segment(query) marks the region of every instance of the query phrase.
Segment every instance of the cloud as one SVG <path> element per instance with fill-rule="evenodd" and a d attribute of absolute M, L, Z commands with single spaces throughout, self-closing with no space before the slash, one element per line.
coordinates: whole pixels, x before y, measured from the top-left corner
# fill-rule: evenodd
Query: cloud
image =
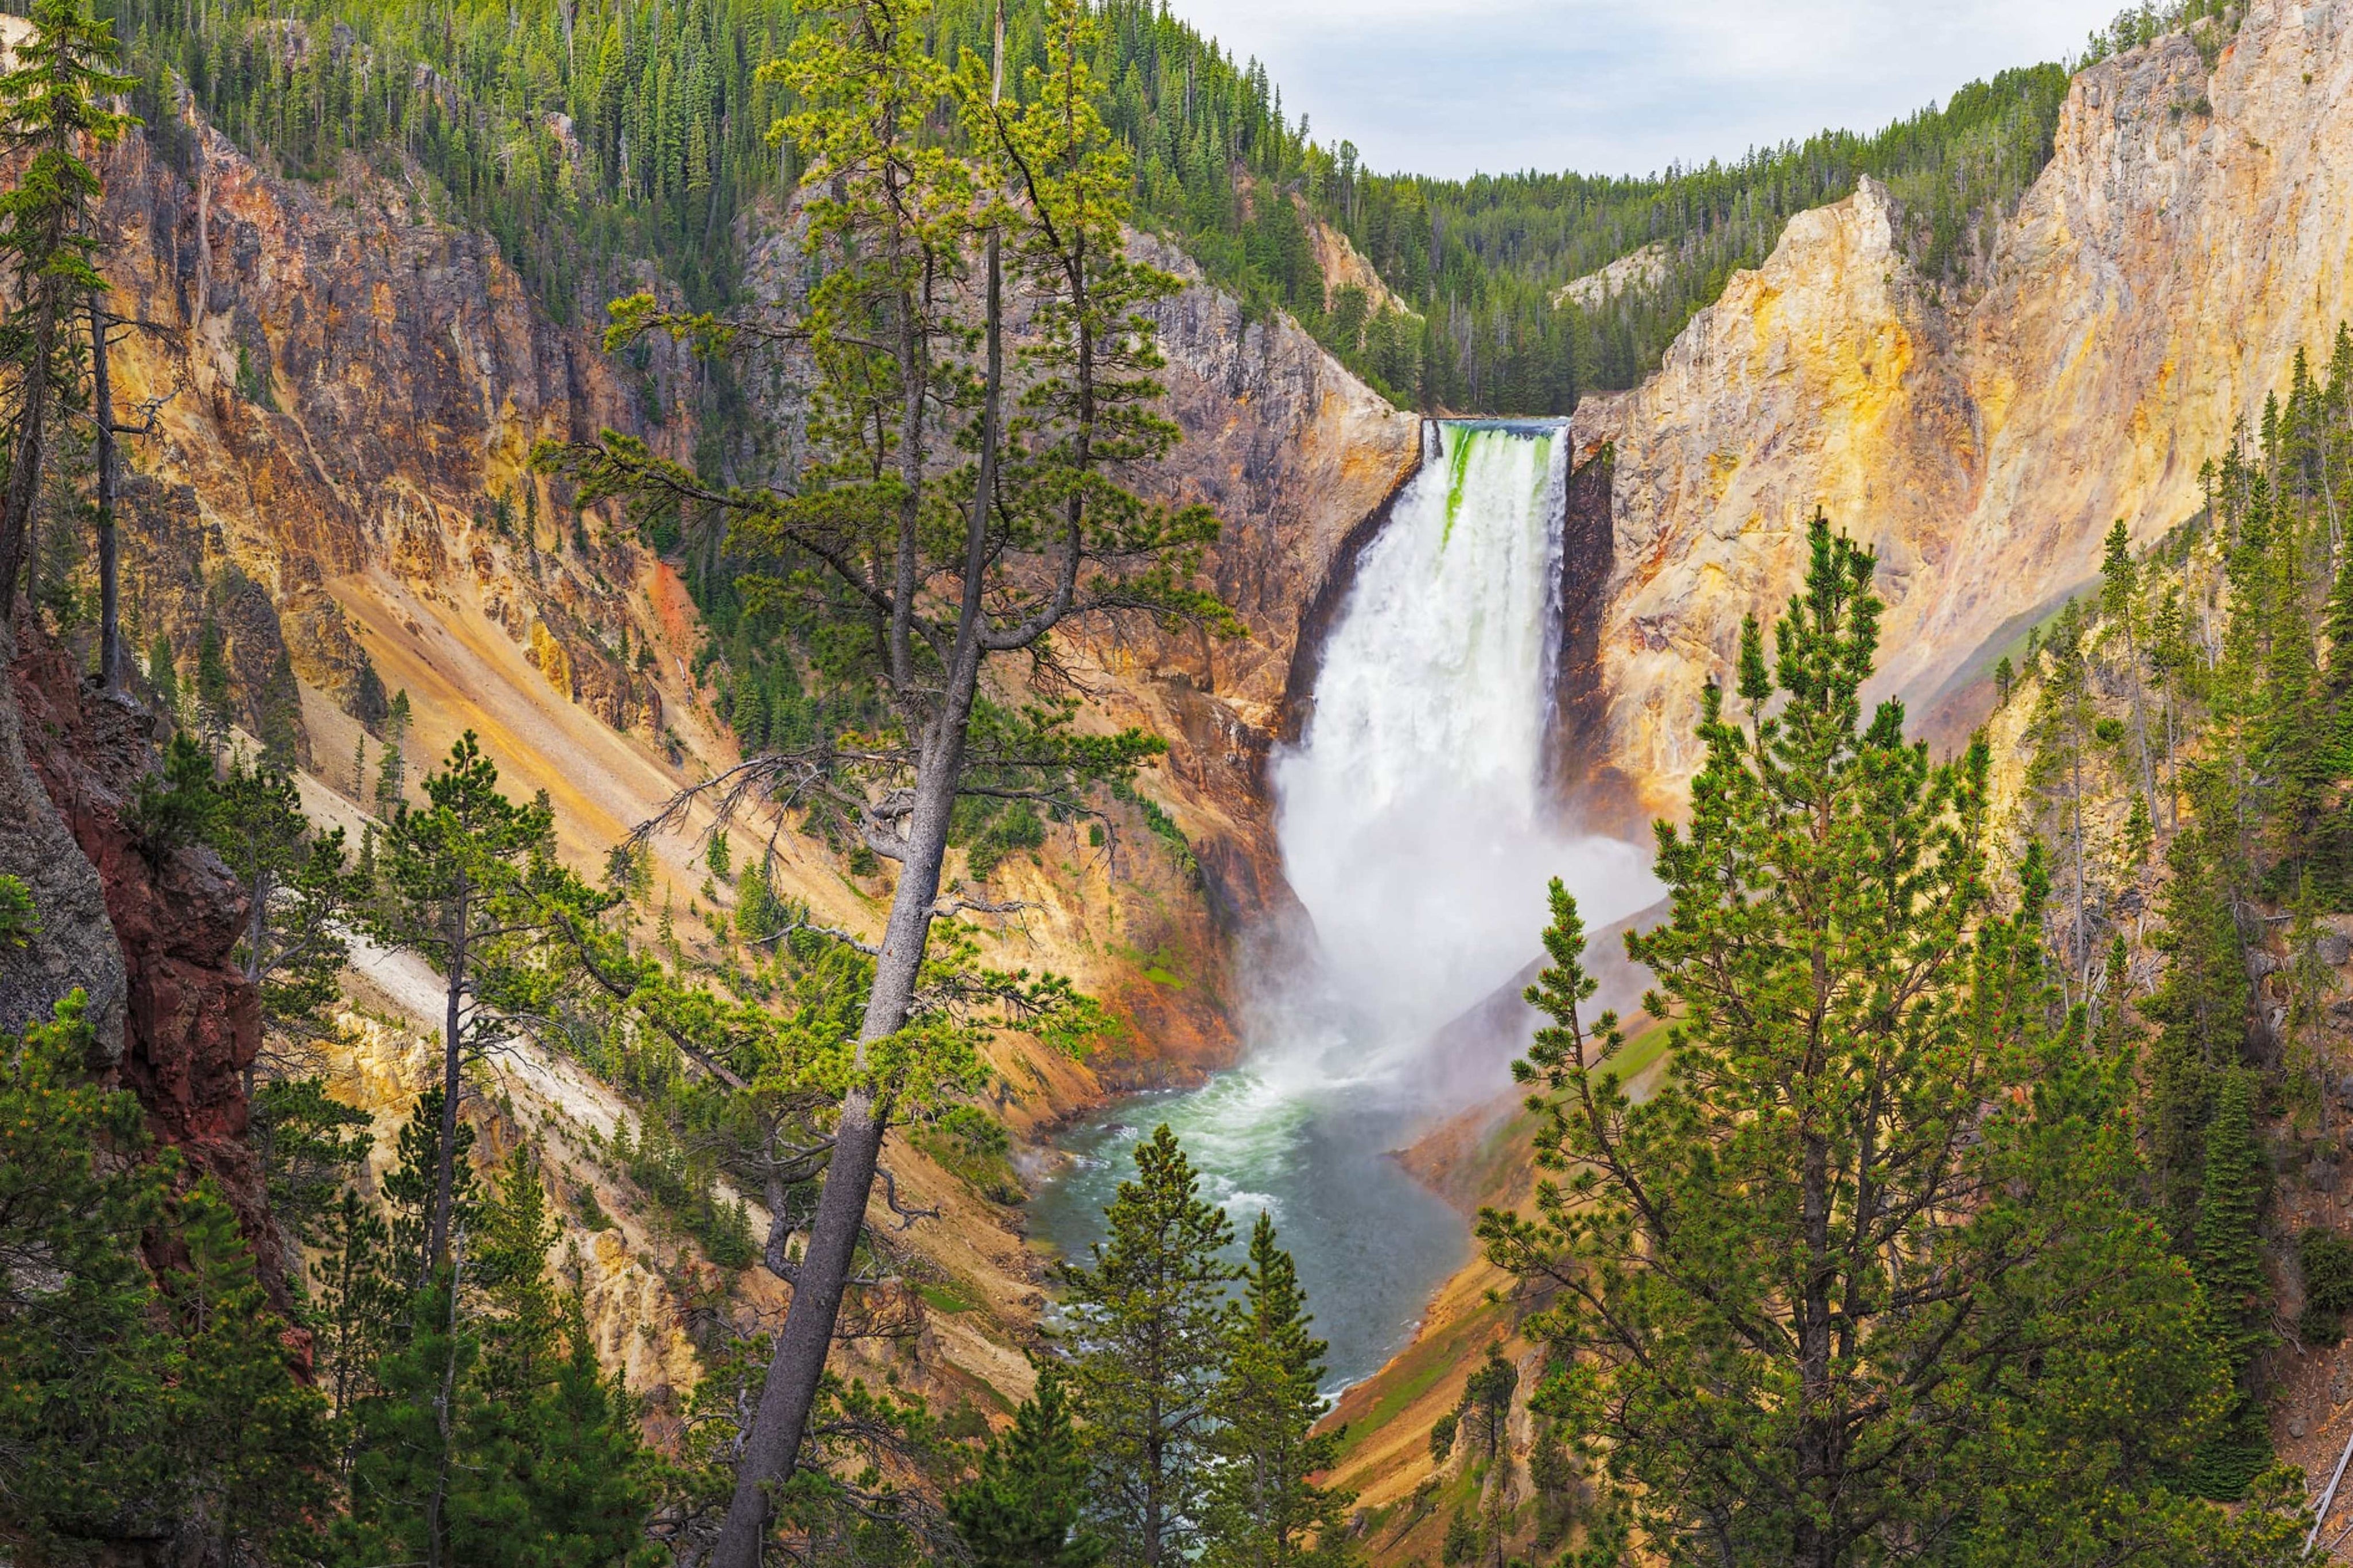
<path fill-rule="evenodd" d="M 1871 129 L 1944 97 L 1971 79 L 2075 52 L 2119 0 L 1179 0 L 1176 10 L 1240 58 L 1258 57 L 1282 91 L 1286 113 L 1307 112 L 1319 141 L 1353 140 L 1372 167 L 1453 175 L 1528 168 L 1611 174 L 1653 172 L 1672 162 L 1700 163 L 1831 127 Z"/>

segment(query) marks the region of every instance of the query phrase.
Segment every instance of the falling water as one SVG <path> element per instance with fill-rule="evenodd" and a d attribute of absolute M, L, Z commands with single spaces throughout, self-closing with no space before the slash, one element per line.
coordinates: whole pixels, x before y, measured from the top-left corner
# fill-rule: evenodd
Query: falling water
<path fill-rule="evenodd" d="M 1438 449 L 1358 563 L 1355 588 L 1324 647 L 1312 719 L 1299 746 L 1276 757 L 1277 826 L 1289 880 L 1314 921 L 1329 981 L 1370 1016 L 1377 1035 L 1366 1067 L 1379 1074 L 1517 972 L 1537 950 L 1549 878 L 1562 876 L 1581 897 L 1589 924 L 1603 924 L 1646 903 L 1651 891 L 1642 858 L 1627 845 L 1567 833 L 1543 789 L 1543 749 L 1558 641 L 1561 530 L 1567 443 L 1556 426 L 1448 424 L 1432 428 Z"/>
<path fill-rule="evenodd" d="M 1250 1010 L 1248 1059 L 1199 1091 L 1117 1108 L 1078 1130 L 1065 1144 L 1078 1167 L 1038 1199 L 1042 1230 L 1075 1255 L 1101 1234 L 1100 1210 L 1127 1170 L 1126 1152 L 1137 1132 L 1166 1120 L 1184 1142 L 1210 1194 L 1244 1226 L 1258 1208 L 1271 1212 L 1311 1291 L 1338 1384 L 1366 1375 L 1404 1343 L 1430 1289 L 1466 1256 L 1464 1224 L 1387 1156 L 1430 1113 L 1501 1089 L 1492 1059 L 1474 1071 L 1432 1058 L 1436 1031 L 1505 984 L 1538 952 L 1549 878 L 1564 879 L 1596 927 L 1641 908 L 1656 894 L 1643 856 L 1628 845 L 1570 832 L 1544 789 L 1544 748 L 1562 609 L 1557 601 L 1567 441 L 1557 425 L 1448 422 L 1429 426 L 1424 462 L 1356 563 L 1354 583 L 1323 647 L 1311 717 L 1299 742 L 1272 759 L 1277 832 L 1287 876 L 1314 927 L 1311 952 L 1285 943 L 1282 972 L 1262 974 Z"/>

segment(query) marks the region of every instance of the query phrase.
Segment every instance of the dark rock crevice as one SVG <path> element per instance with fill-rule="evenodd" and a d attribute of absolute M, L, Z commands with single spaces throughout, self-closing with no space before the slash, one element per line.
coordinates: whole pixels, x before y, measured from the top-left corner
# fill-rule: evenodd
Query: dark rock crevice
<path fill-rule="evenodd" d="M 54 1005 L 78 988 L 87 995 L 86 1019 L 92 1027 L 100 1061 L 111 1068 L 122 1056 L 127 985 L 123 960 L 109 919 L 105 889 L 51 800 L 32 758 L 53 748 L 57 741 L 38 719 L 30 723 L 0 683 L 0 872 L 17 878 L 30 893 L 37 927 L 19 947 L 0 944 L 0 1031 L 12 1033 L 49 1017 Z"/>
<path fill-rule="evenodd" d="M 46 931 L 74 957 L 70 972 L 57 975 L 42 997 L 13 987 L 5 998 L 16 1015 L 37 1001 L 39 1014 L 76 984 L 91 992 L 97 1018 L 111 987 L 115 1049 L 108 1052 L 120 1082 L 138 1097 L 157 1142 L 179 1150 L 190 1177 L 214 1177 L 254 1247 L 263 1283 L 280 1310 L 289 1308 L 280 1238 L 269 1211 L 262 1170 L 246 1138 L 250 1112 L 244 1077 L 262 1040 L 259 994 L 234 960 L 248 905 L 240 887 L 209 849 L 151 849 L 124 820 L 125 808 L 153 763 L 154 719 L 132 702 L 107 697 L 80 677 L 69 655 L 37 632 L 27 631 L 0 700 L 0 728 L 22 733 L 22 774 L 0 753 L 0 790 L 36 781 L 58 834 L 31 841 L 0 841 L 0 868 L 35 882 L 37 900 L 48 882 L 86 880 L 103 896 L 101 909 L 52 902 L 38 910 Z M 19 858 L 28 848 L 55 858 L 52 868 L 28 867 Z"/>
<path fill-rule="evenodd" d="M 1648 818 L 1632 781 L 1609 761 L 1609 694 L 1600 646 L 1600 627 L 1614 564 L 1614 534 L 1611 511 L 1613 455 L 1607 446 L 1573 468 L 1566 484 L 1558 593 L 1559 629 L 1545 752 L 1547 790 L 1581 828 L 1641 842 L 1647 833 Z"/>

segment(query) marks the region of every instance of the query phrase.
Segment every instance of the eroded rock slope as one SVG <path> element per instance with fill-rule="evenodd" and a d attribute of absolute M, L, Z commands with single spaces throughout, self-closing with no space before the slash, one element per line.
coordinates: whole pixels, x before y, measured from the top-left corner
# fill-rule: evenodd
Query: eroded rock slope
<path fill-rule="evenodd" d="M 2324 359 L 2338 322 L 2353 317 L 2353 6 L 2256 0 L 2231 39 L 2174 35 L 2079 73 L 2063 107 L 2052 161 L 2002 232 L 1980 288 L 1943 296 L 1911 275 L 1894 241 L 1900 218 L 1883 189 L 1868 181 L 1847 201 L 1794 218 L 1767 265 L 1735 277 L 1718 302 L 1694 318 L 1654 377 L 1632 393 L 1588 399 L 1576 418 L 1581 446 L 1612 449 L 1614 560 L 1599 635 L 1609 710 L 1599 763 L 1634 781 L 1649 808 L 1673 811 L 1699 758 L 1690 733 L 1702 681 L 1726 669 L 1743 614 L 1775 616 L 1803 573 L 1804 523 L 1817 507 L 1877 548 L 1888 612 L 1882 687 L 1934 708 L 2002 630 L 2094 576 L 2103 534 L 2119 516 L 2144 545 L 2200 508 L 2198 470 L 2285 380 L 2298 349 Z"/>
<path fill-rule="evenodd" d="M 597 346 L 598 299 L 573 301 L 568 323 L 533 300 L 488 240 L 445 221 L 416 170 L 350 158 L 319 182 L 281 179 L 191 114 L 118 148 L 106 166 L 115 305 L 138 322 L 114 351 L 119 413 L 153 427 L 129 443 L 123 515 L 127 631 L 142 661 L 160 645 L 186 682 L 216 647 L 239 728 L 296 746 L 313 814 L 357 831 L 383 752 L 385 697 L 409 694 L 411 779 L 471 729 L 515 793 L 547 792 L 566 852 L 585 868 L 681 788 L 730 764 L 738 753 L 691 667 L 703 633 L 682 582 L 613 515 L 575 512 L 563 488 L 526 470 L 532 444 L 618 427 L 683 458 L 697 446 L 695 366 L 667 354 L 617 363 Z M 1388 407 L 1285 320 L 1252 319 L 1150 238 L 1138 242 L 1189 281 L 1164 310 L 1171 407 L 1188 437 L 1164 481 L 1168 500 L 1211 504 L 1228 526 L 1207 567 L 1250 635 L 1218 644 L 1151 627 L 1092 630 L 1067 650 L 1092 725 L 1143 724 L 1172 743 L 1143 787 L 1183 828 L 1200 874 L 1133 819 L 1109 846 L 1090 845 L 1084 824 L 1053 826 L 1038 853 L 1007 858 L 989 887 L 1031 909 L 985 942 L 993 960 L 1063 973 L 1110 1002 L 1127 1027 L 1094 1061 L 1073 1062 L 1014 1037 L 998 1051 L 999 1108 L 1018 1126 L 1052 1119 L 1118 1085 L 1164 1081 L 1230 1058 L 1227 931 L 1282 896 L 1259 776 L 1282 726 L 1289 665 L 1309 608 L 1345 539 L 1419 460 L 1419 421 Z M 681 1325 L 712 1284 L 691 1243 L 635 1198 L 607 1150 L 628 1108 L 575 1068 L 525 1042 L 492 1073 L 480 1111 L 484 1158 L 530 1138 L 567 1214 L 610 1216 L 571 1236 L 599 1341 L 661 1408 L 692 1373 Z M 913 1233 L 930 1387 L 1020 1391 L 1039 1273 L 1013 1215 L 902 1145 L 892 1156 L 912 1200 L 943 1204 L 951 1217 Z M 378 1121 L 380 1161 L 430 1066 L 431 978 L 365 950 L 330 1082 Z M 145 1071 L 143 1016 L 168 1005 L 172 962 L 142 926 L 83 955 L 27 952 L 5 978 L 37 990 L 61 963 L 96 978 L 110 1051 L 131 1014 L 125 1078 Z M 151 1077 L 160 1116 L 187 1101 L 188 1142 L 233 1142 L 244 1117 L 236 1072 L 251 1055 L 249 1000 L 186 1024 L 203 1096 Z M 879 932 L 890 881 L 788 830 L 777 888 L 836 926 Z M 655 844 L 657 895 L 689 949 L 716 941 L 737 891 L 701 864 L 707 813 Z M 44 897 L 54 913 L 77 889 L 97 932 L 102 878 Z M 87 706 L 66 672 L 25 700 Z M 772 1306 L 778 1289 L 752 1270 L 735 1288 Z M 72 780 L 47 779 L 77 836 Z M 780 226 L 751 241 L 774 252 L 790 239 Z M 119 845 L 84 842 L 103 868 Z"/>

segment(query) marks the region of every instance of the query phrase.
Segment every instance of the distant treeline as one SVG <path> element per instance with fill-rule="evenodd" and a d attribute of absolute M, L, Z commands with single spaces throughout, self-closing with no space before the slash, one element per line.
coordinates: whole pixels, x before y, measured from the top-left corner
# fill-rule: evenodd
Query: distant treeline
<path fill-rule="evenodd" d="M 1791 215 L 1844 196 L 1866 173 L 1886 182 L 1906 210 L 1905 246 L 1928 278 L 1957 283 L 1986 252 L 1994 218 L 2008 212 L 2047 160 L 2069 73 L 2057 64 L 2010 70 L 1869 136 L 1841 132 L 1644 178 L 1526 174 L 1451 181 L 1366 172 L 1350 142 L 1317 143 L 1257 62 L 1241 63 L 1151 0 L 1105 0 L 1095 70 L 1108 118 L 1133 150 L 1138 218 L 1177 237 L 1212 277 L 1259 310 L 1283 309 L 1402 404 L 1476 411 L 1565 413 L 1583 390 L 1632 385 L 1734 270 L 1763 260 Z M 403 150 L 433 175 L 445 214 L 484 228 L 559 319 L 595 310 L 634 263 L 649 258 L 697 305 L 724 305 L 736 290 L 737 220 L 750 203 L 798 177 L 795 150 L 768 141 L 788 96 L 756 75 L 804 24 L 791 0 L 109 0 L 145 87 L 140 107 L 171 156 L 189 158 L 176 110 L 180 86 L 222 131 L 298 177 L 325 174 L 346 149 L 373 156 Z M 1310 227 L 1319 218 L 1347 236 L 1398 298 L 1390 309 L 1351 288 L 1327 291 Z M 1654 243 L 1663 247 L 1656 274 L 1589 306 L 1555 304 L 1562 284 Z M 942 55 L 987 48 L 990 0 L 942 0 L 927 23 Z M 1008 82 L 1017 93 L 1043 48 L 1040 6 L 1017 0 L 1008 17 Z M 2177 17 L 2131 14 L 2133 38 Z"/>
<path fill-rule="evenodd" d="M 1989 242 L 1993 218 L 2005 215 L 2048 161 L 2068 74 L 2058 65 L 2008 71 L 1870 136 L 1834 131 L 1741 158 L 1637 179 L 1530 173 L 1454 181 L 1367 174 L 1353 169 L 1348 149 L 1317 179 L 1316 198 L 1392 286 L 1431 318 L 1419 389 L 1423 402 L 1468 408 L 1567 412 L 1583 389 L 1629 387 L 1653 368 L 1693 313 L 1716 299 L 1733 270 L 1757 266 L 1771 252 L 1790 216 L 1844 197 L 1865 174 L 1884 181 L 1907 211 L 1906 247 L 1930 279 L 1958 281 Z M 1664 250 L 1655 276 L 1588 307 L 1554 303 L 1560 286 L 1654 243 Z"/>

